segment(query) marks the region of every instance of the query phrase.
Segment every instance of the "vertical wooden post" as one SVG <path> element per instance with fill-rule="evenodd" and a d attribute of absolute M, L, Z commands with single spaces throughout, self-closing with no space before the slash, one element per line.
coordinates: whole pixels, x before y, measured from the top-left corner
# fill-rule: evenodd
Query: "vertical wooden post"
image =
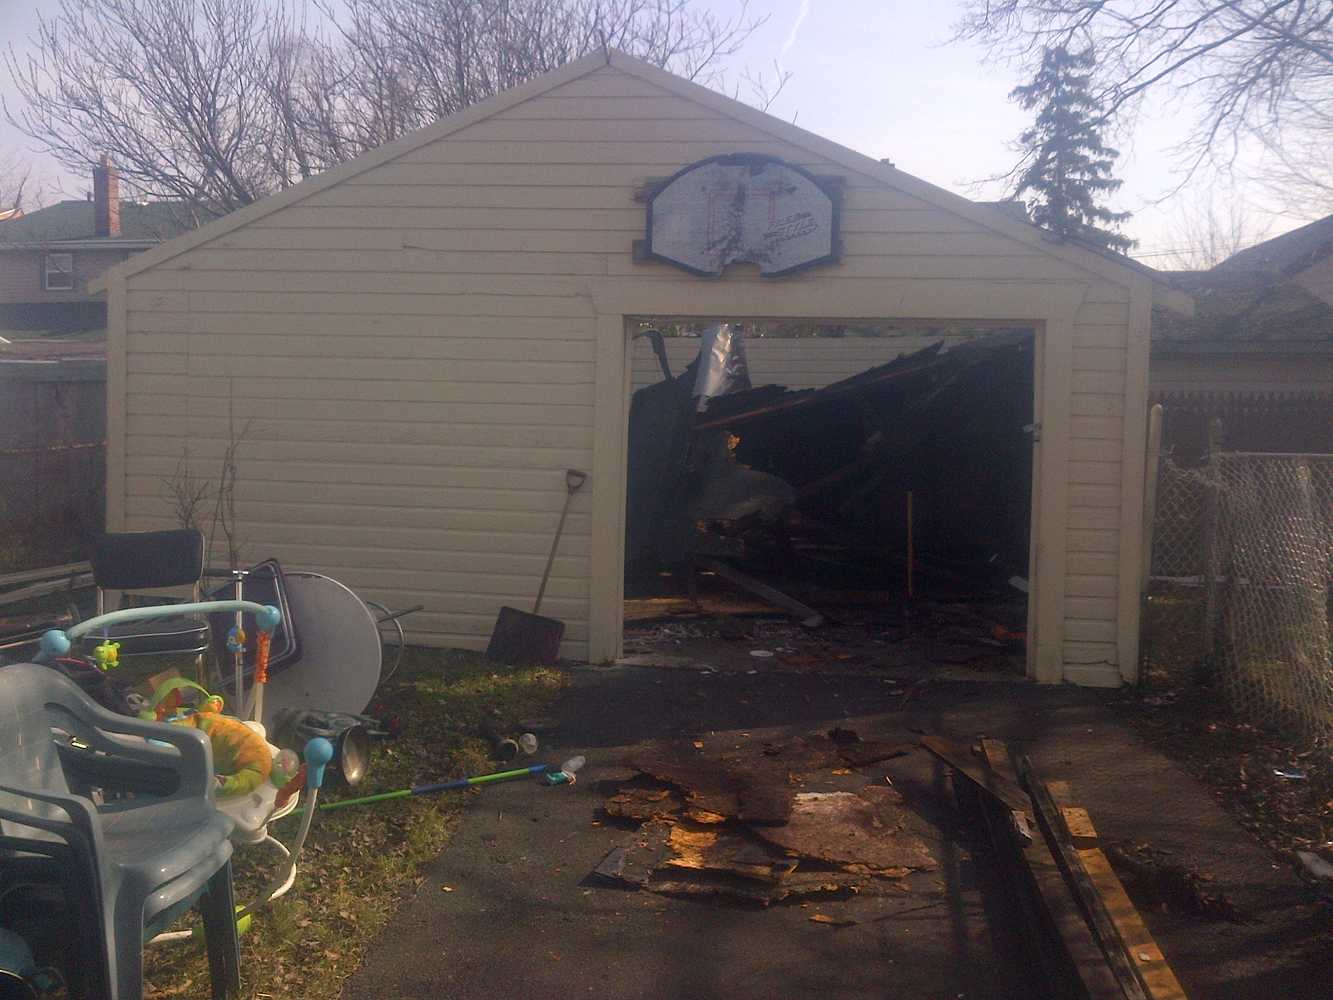
<path fill-rule="evenodd" d="M 595 663 L 613 661 L 622 654 L 627 444 L 630 374 L 630 357 L 623 313 L 602 313 L 596 317 L 595 414 L 590 499 L 576 502 L 576 508 L 587 503 L 593 526 L 589 549 L 590 567 L 588 660 Z"/>

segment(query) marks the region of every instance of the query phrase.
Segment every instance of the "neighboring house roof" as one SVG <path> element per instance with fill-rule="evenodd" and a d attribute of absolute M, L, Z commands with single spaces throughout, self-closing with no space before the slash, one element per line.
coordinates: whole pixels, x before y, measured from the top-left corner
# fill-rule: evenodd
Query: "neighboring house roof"
<path fill-rule="evenodd" d="M 1333 306 L 1297 280 L 1305 271 L 1333 256 L 1333 216 L 1328 217 L 1239 252 L 1207 271 L 1167 273 L 1172 286 L 1190 295 L 1195 303 L 1194 315 L 1188 317 L 1155 310 L 1152 331 L 1154 347 L 1157 352 L 1228 349 L 1250 352 L 1260 350 L 1325 353 L 1333 350 Z"/>
<path fill-rule="evenodd" d="M 189 234 L 123 262 L 89 285 L 93 291 L 103 290 L 111 279 L 137 274 L 422 147 L 445 140 L 462 129 L 582 77 L 609 66 L 761 130 L 789 144 L 807 150 L 985 228 L 1123 285 L 1146 277 L 1153 282 L 1154 293 L 1170 293 L 1159 273 L 1125 257 L 1089 249 L 1072 241 L 1062 241 L 1050 233 L 1013 216 L 1010 210 L 974 202 L 739 102 L 614 49 L 592 53 L 387 144 L 210 223 Z"/>
<path fill-rule="evenodd" d="M 94 202 L 85 200 L 65 200 L 11 219 L 0 219 L 0 244 L 98 241 L 113 244 L 119 241 L 165 241 L 195 228 L 196 223 L 186 205 L 180 202 L 139 202 L 122 200 L 120 204 L 121 236 L 113 238 L 95 236 Z"/>
<path fill-rule="evenodd" d="M 1238 252 L 1214 268 L 1215 272 L 1259 272 L 1290 277 L 1333 254 L 1333 214 L 1324 218 Z"/>

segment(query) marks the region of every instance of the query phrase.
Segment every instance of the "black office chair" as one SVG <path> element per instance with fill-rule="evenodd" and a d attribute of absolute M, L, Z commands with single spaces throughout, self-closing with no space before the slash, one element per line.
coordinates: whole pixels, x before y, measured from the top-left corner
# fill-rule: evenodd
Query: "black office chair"
<path fill-rule="evenodd" d="M 96 589 L 97 611 L 99 615 L 106 611 L 107 590 L 136 591 L 191 586 L 191 600 L 199 601 L 204 567 L 204 541 L 202 533 L 194 529 L 104 534 L 98 539 L 90 560 Z M 209 649 L 209 623 L 201 617 L 177 615 L 109 627 L 99 638 L 121 643 L 120 656 L 173 655 L 201 655 Z"/>

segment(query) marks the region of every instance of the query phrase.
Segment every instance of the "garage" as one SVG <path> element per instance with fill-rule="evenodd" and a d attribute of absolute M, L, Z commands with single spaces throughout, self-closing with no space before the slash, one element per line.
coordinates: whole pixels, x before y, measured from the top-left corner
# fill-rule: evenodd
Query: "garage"
<path fill-rule="evenodd" d="M 397 605 L 423 603 L 411 638 L 423 644 L 483 649 L 499 607 L 532 601 L 564 498 L 566 468 L 587 470 L 589 483 L 574 498 L 542 609 L 566 623 L 564 655 L 602 663 L 622 654 L 632 389 L 644 384 L 643 328 L 666 319 L 683 329 L 739 324 L 751 332 L 797 326 L 816 332 L 807 338 L 750 337 L 757 380 L 815 393 L 945 342 L 945 357 L 1007 335 L 1026 345 L 1030 388 L 1024 526 L 1025 671 L 1033 680 L 1113 687 L 1136 677 L 1149 320 L 1156 287 L 1151 272 L 1121 258 L 1062 243 L 998 208 L 972 202 L 615 51 L 592 55 L 132 259 L 109 273 L 108 524 L 113 531 L 173 527 L 176 515 L 164 483 L 183 468 L 209 476 L 238 434 L 235 522 L 244 553 L 330 573 L 367 597 Z"/>

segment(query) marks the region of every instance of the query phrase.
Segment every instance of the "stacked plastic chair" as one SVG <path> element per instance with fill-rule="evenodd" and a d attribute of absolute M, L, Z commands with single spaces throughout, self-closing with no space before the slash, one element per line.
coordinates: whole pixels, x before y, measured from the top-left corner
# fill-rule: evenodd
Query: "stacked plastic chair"
<path fill-rule="evenodd" d="M 35 887 L 54 888 L 63 897 L 64 943 L 80 952 L 68 956 L 71 995 L 112 1000 L 138 1000 L 142 994 L 142 943 L 194 905 L 203 917 L 214 997 L 226 997 L 239 989 L 239 956 L 231 878 L 231 820 L 214 808 L 214 777 L 210 746 L 204 734 L 194 729 L 139 720 L 105 711 L 56 671 L 20 663 L 0 670 L 0 890 L 1 912 L 15 912 L 6 899 Z M 103 790 L 94 802 L 92 787 Z"/>

